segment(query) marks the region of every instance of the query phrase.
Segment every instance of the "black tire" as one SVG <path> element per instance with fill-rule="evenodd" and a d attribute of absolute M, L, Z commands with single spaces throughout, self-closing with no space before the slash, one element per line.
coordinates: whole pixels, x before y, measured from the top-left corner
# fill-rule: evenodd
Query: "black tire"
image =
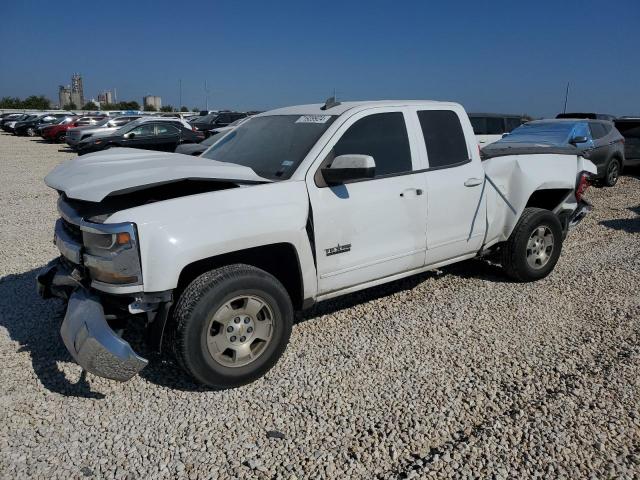
<path fill-rule="evenodd" d="M 55 141 L 57 143 L 62 143 L 65 139 L 66 136 L 65 133 L 60 133 L 56 136 Z"/>
<path fill-rule="evenodd" d="M 267 272 L 246 264 L 234 264 L 212 270 L 201 275 L 191 282 L 181 294 L 174 311 L 175 327 L 172 340 L 174 353 L 180 366 L 198 382 L 217 389 L 234 388 L 251 382 L 262 376 L 273 367 L 285 350 L 290 336 L 294 317 L 292 303 L 286 290 L 278 280 Z M 207 342 L 210 338 L 212 326 L 211 319 L 218 311 L 234 299 L 243 295 L 260 297 L 272 312 L 271 329 L 271 337 L 256 358 L 241 366 L 225 366 L 211 354 Z"/>
<path fill-rule="evenodd" d="M 506 275 L 519 282 L 528 282 L 541 279 L 549 275 L 555 266 L 561 253 L 563 237 L 562 227 L 557 215 L 548 210 L 537 208 L 525 208 L 520 218 L 510 236 L 503 246 L 501 252 L 501 263 Z M 539 228 L 548 229 L 553 241 L 553 246 L 547 257 L 546 264 L 534 267 L 529 263 L 528 259 L 533 252 L 529 247 L 530 240 Z"/>
<path fill-rule="evenodd" d="M 612 187 L 616 185 L 620 175 L 622 167 L 620 160 L 616 157 L 612 157 L 607 164 L 603 180 L 603 184 L 608 187 Z"/>

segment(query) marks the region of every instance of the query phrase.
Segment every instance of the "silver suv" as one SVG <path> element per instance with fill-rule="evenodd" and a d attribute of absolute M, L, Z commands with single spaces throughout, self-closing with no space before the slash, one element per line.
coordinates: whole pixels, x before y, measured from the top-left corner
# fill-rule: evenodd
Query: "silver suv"
<path fill-rule="evenodd" d="M 130 115 L 128 116 L 122 116 L 107 120 L 103 123 L 96 125 L 72 128 L 67 131 L 65 139 L 67 144 L 74 150 L 80 141 L 90 137 L 98 137 L 107 136 L 114 132 L 119 128 L 128 123 L 141 117 L 140 115 Z"/>

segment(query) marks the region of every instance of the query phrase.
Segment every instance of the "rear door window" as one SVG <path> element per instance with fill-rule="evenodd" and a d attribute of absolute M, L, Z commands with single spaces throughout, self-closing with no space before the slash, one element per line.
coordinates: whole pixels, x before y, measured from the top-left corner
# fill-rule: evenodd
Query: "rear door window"
<path fill-rule="evenodd" d="M 606 135 L 606 131 L 604 127 L 601 123 L 594 122 L 590 122 L 589 126 L 591 131 L 592 137 L 595 140 L 599 139 L 605 136 Z"/>
<path fill-rule="evenodd" d="M 459 165 L 470 161 L 469 153 L 467 148 L 466 141 L 459 118 L 454 111 L 446 110 L 426 110 L 424 111 L 418 111 L 418 116 L 425 143 L 430 169 L 435 168 L 445 168 Z"/>
<path fill-rule="evenodd" d="M 376 177 L 412 171 L 412 161 L 408 137 L 403 112 L 388 112 L 369 115 L 356 121 L 342 136 L 333 149 L 335 156 L 351 154 L 369 155 L 373 157 L 376 165 L 375 169 Z"/>

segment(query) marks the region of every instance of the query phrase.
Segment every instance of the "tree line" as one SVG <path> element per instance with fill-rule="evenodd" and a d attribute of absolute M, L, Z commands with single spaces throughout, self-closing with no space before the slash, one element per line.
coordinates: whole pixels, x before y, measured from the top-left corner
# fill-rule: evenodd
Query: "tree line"
<path fill-rule="evenodd" d="M 32 95 L 23 100 L 18 97 L 10 97 L 8 96 L 0 98 L 0 108 L 5 109 L 19 109 L 42 110 L 47 110 L 51 108 L 51 101 L 42 95 Z M 62 106 L 63 110 L 85 110 L 89 111 L 94 110 L 140 110 L 140 104 L 135 101 L 123 101 L 115 103 L 104 103 L 99 106 L 92 102 L 88 102 L 81 106 L 76 105 L 75 103 L 71 102 Z M 161 112 L 172 112 L 177 110 L 171 105 L 167 105 L 160 108 Z M 144 108 L 145 111 L 156 111 L 155 107 L 147 104 Z M 179 111 L 182 112 L 190 112 L 186 106 L 182 106 Z M 200 111 L 196 106 L 191 110 L 194 112 Z"/>

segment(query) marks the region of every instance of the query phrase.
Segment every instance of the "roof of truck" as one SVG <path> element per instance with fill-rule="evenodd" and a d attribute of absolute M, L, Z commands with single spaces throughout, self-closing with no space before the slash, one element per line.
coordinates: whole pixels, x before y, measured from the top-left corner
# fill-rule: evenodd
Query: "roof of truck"
<path fill-rule="evenodd" d="M 358 101 L 342 102 L 330 108 L 323 109 L 324 103 L 301 105 L 287 107 L 271 110 L 255 116 L 274 115 L 301 115 L 305 114 L 326 115 L 339 115 L 349 110 L 356 108 L 379 107 L 423 106 L 447 108 L 459 107 L 459 104 L 452 102 L 444 102 L 428 100 L 380 100 L 376 101 Z"/>

